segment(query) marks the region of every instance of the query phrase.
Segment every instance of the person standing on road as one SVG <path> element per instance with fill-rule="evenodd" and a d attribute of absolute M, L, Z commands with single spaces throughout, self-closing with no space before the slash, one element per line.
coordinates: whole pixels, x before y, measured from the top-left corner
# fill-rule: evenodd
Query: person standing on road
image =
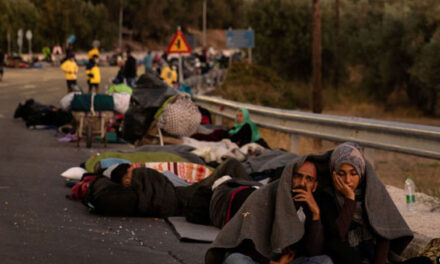
<path fill-rule="evenodd" d="M 164 67 L 161 71 L 160 78 L 171 87 L 175 87 L 173 86 L 177 83 L 178 77 L 177 71 L 173 68 L 169 67 L 167 64 L 163 64 L 165 65 Z"/>
<path fill-rule="evenodd" d="M 136 59 L 132 56 L 131 51 L 129 48 L 127 51 L 127 57 L 124 68 L 124 76 L 126 84 L 132 88 L 134 88 L 135 83 L 137 74 L 137 70 Z"/>
<path fill-rule="evenodd" d="M 58 44 L 54 46 L 52 50 L 52 53 L 54 57 L 54 62 L 55 66 L 59 66 L 60 64 L 61 57 L 63 53 L 61 46 Z"/>
<path fill-rule="evenodd" d="M 74 53 L 69 53 L 67 57 L 67 60 L 61 64 L 60 68 L 64 71 L 67 84 L 68 93 L 73 91 L 72 87 L 77 84 L 77 80 L 78 66 L 75 60 L 75 56 Z"/>
<path fill-rule="evenodd" d="M 145 73 L 147 70 L 148 69 L 153 69 L 153 57 L 151 53 L 151 51 L 148 51 L 146 55 L 143 60 L 143 62 L 145 69 Z"/>
<path fill-rule="evenodd" d="M 90 58 L 86 68 L 87 81 L 89 88 L 89 93 L 93 93 L 92 92 L 94 88 L 97 94 L 99 91 L 99 86 L 101 78 L 100 74 L 100 70 L 98 66 L 98 55 L 94 54 L 91 59 Z"/>
<path fill-rule="evenodd" d="M 88 58 L 89 60 L 92 59 L 95 55 L 99 56 L 99 52 L 98 48 L 95 47 L 93 48 L 92 49 L 88 51 Z"/>
<path fill-rule="evenodd" d="M 4 63 L 5 57 L 3 52 L 1 48 L 0 49 L 0 81 L 2 81 L 4 70 Z"/>
<path fill-rule="evenodd" d="M 43 60 L 48 62 L 52 62 L 51 55 L 51 51 L 49 47 L 47 46 L 45 46 L 42 48 L 43 58 L 44 56 Z"/>

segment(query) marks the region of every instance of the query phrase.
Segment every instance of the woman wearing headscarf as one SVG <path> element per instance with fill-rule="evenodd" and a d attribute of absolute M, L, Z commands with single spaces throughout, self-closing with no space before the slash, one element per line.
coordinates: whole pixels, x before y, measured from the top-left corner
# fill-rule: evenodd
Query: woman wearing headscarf
<path fill-rule="evenodd" d="M 236 143 L 237 145 L 242 146 L 246 144 L 255 142 L 259 144 L 264 147 L 268 148 L 267 143 L 261 138 L 257 127 L 255 123 L 250 120 L 249 114 L 248 110 L 244 108 L 240 108 L 237 112 L 236 117 L 234 121 L 234 127 L 228 130 L 228 134 L 231 141 Z"/>
<path fill-rule="evenodd" d="M 354 143 L 347 142 L 337 146 L 330 154 L 330 177 L 328 186 L 323 189 L 322 196 L 317 200 L 321 210 L 321 217 L 325 232 L 327 253 L 335 263 L 363 263 L 372 263 L 377 264 L 388 263 L 390 252 L 400 254 L 412 238 L 412 233 L 391 199 L 383 184 L 376 176 L 373 168 L 364 158 L 362 154 Z"/>

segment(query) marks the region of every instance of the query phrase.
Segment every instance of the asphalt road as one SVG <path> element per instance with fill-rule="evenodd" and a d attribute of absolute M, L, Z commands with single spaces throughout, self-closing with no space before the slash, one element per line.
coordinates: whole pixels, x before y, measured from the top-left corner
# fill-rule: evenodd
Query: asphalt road
<path fill-rule="evenodd" d="M 10 69 L 6 68 L 4 79 L 0 84 L 0 263 L 61 263 L 65 264 L 96 263 L 203 263 L 203 256 L 209 244 L 180 242 L 168 224 L 161 219 L 141 218 L 105 217 L 91 214 L 81 203 L 66 199 L 65 195 L 70 193 L 70 189 L 65 186 L 65 182 L 59 174 L 70 167 L 77 166 L 95 153 L 105 151 L 100 144 L 94 144 L 91 149 L 82 148 L 77 149 L 75 143 L 57 142 L 55 130 L 31 130 L 26 128 L 23 121 L 13 118 L 14 111 L 18 104 L 32 97 L 41 103 L 59 106 L 59 100 L 67 92 L 63 74 L 58 68 L 32 69 Z M 101 68 L 104 86 L 117 72 L 117 68 Z M 109 144 L 107 150 L 122 150 L 133 149 L 131 145 L 119 144 Z M 86 89 L 84 68 L 80 68 L 79 84 Z"/>

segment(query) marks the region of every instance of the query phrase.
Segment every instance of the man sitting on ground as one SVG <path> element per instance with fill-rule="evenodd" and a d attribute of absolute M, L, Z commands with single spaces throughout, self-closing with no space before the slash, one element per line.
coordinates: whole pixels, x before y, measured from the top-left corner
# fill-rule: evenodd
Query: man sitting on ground
<path fill-rule="evenodd" d="M 323 246 L 324 238 L 323 229 L 320 219 L 320 210 L 313 196 L 318 184 L 316 166 L 308 160 L 306 155 L 297 159 L 284 170 L 280 180 L 267 185 L 254 192 L 250 195 L 236 214 L 223 228 L 216 238 L 212 246 L 207 252 L 205 258 L 205 263 L 319 263 L 332 263 L 331 259 L 323 255 Z"/>

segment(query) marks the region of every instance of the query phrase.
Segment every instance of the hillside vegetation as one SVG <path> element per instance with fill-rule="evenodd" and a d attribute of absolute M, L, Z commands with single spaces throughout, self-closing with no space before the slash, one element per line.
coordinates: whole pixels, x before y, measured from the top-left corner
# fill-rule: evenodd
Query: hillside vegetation
<path fill-rule="evenodd" d="M 405 0 L 339 0 L 321 0 L 322 42 L 322 73 L 326 108 L 340 100 L 346 100 L 338 94 L 346 92 L 365 102 L 373 101 L 387 112 L 403 106 L 417 109 L 423 116 L 435 116 L 439 113 L 440 67 L 440 58 L 437 54 L 440 47 L 440 2 L 436 0 L 409 1 Z M 146 47 L 150 43 L 159 43 L 165 47 L 179 24 L 186 34 L 202 27 L 202 0 L 124 0 L 121 7 L 121 0 L 0 0 L 0 46 L 6 51 L 8 31 L 13 44 L 12 49 L 16 51 L 16 33 L 19 28 L 30 29 L 34 32 L 34 52 L 46 45 L 64 44 L 70 34 L 76 35 L 75 49 L 88 50 L 94 38 L 100 40 L 104 49 L 114 49 L 117 44 L 119 14 L 122 9 L 125 41 L 140 43 Z M 209 29 L 252 28 L 255 32 L 254 62 L 277 73 L 273 85 L 280 95 L 271 95 L 257 88 L 263 84 L 250 82 L 249 90 L 256 95 L 246 95 L 261 99 L 261 104 L 269 104 L 257 93 L 266 94 L 267 98 L 288 107 L 303 107 L 309 103 L 306 98 L 312 71 L 312 0 L 239 0 L 219 1 L 207 0 L 207 25 Z M 275 76 L 271 72 L 263 76 Z M 27 44 L 22 51 L 27 52 Z M 198 37 L 199 45 L 202 38 Z"/>

